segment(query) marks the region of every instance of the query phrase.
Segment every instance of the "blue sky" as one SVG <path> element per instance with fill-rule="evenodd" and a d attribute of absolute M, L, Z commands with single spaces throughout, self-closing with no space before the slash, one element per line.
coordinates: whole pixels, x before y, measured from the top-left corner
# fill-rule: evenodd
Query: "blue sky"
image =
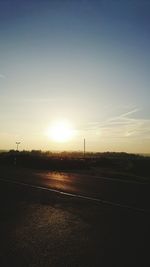
<path fill-rule="evenodd" d="M 22 149 L 69 150 L 82 150 L 82 141 L 85 136 L 87 143 L 87 149 L 91 151 L 105 151 L 150 152 L 150 109 L 149 105 L 150 93 L 150 78 L 149 74 L 150 66 L 150 55 L 149 51 L 150 43 L 150 2 L 135 0 L 126 1 L 120 0 L 91 1 L 87 0 L 81 1 L 21 1 L 0 1 L 0 122 L 1 126 L 0 137 L 0 148 L 5 149 L 14 148 L 16 140 L 21 140 Z M 46 137 L 44 133 L 53 121 L 68 119 L 73 124 L 77 134 L 73 140 L 63 144 L 56 143 Z"/>

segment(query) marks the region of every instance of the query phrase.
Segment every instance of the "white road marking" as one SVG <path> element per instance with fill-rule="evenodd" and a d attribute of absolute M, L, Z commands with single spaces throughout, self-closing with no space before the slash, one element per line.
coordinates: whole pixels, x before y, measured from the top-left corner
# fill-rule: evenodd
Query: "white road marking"
<path fill-rule="evenodd" d="M 87 196 L 82 195 L 78 194 L 71 193 L 57 190 L 58 189 L 54 189 L 41 186 L 31 184 L 20 182 L 14 180 L 4 179 L 0 178 L 0 181 L 5 182 L 12 183 L 18 185 L 30 187 L 35 189 L 39 189 L 47 191 L 56 193 L 67 196 L 74 197 L 91 201 L 94 201 L 103 204 L 114 206 L 122 208 L 124 208 L 140 212 L 150 212 L 150 210 L 146 209 L 138 208 L 133 206 L 129 206 L 124 204 L 114 202 L 101 199 Z"/>

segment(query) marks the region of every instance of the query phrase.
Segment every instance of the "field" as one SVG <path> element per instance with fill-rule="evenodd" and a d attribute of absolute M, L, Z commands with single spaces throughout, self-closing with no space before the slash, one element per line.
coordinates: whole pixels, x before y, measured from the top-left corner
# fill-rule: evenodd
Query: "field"
<path fill-rule="evenodd" d="M 96 176 L 102 176 L 114 178 L 142 181 L 150 181 L 150 157 L 146 156 L 124 153 L 115 153 L 111 152 L 99 153 L 86 153 L 86 157 L 83 157 L 83 154 L 80 152 L 65 152 L 57 153 L 37 151 L 34 150 L 30 152 L 26 151 L 20 151 L 22 152 L 11 150 L 13 151 L 3 152 L 0 153 L 0 166 L 19 167 L 24 167 L 24 168 L 40 170 L 77 172 L 85 174 L 90 174 Z"/>

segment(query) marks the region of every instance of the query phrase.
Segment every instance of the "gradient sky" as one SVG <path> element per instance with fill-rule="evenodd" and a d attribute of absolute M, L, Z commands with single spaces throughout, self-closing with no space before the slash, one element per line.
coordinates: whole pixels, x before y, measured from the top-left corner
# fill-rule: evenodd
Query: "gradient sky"
<path fill-rule="evenodd" d="M 14 149 L 16 141 L 21 141 L 20 149 L 65 150 L 83 150 L 83 138 L 86 138 L 87 151 L 122 151 L 140 153 L 150 153 L 150 40 L 150 0 L 144 0 L 79 0 L 48 0 L 0 0 L 0 149 Z M 67 119 L 73 124 L 76 131 L 76 136 L 66 143 L 57 143 L 49 139 L 45 133 L 47 128 L 54 122 L 63 119 Z"/>

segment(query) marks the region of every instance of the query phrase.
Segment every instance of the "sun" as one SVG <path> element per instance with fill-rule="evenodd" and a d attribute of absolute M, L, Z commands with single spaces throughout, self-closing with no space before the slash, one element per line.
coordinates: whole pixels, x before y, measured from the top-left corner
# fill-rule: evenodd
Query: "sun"
<path fill-rule="evenodd" d="M 57 142 L 66 142 L 72 139 L 72 138 L 74 134 L 74 130 L 71 124 L 71 123 L 66 120 L 62 120 L 60 121 L 54 122 L 48 130 L 48 137 L 54 141 Z"/>

